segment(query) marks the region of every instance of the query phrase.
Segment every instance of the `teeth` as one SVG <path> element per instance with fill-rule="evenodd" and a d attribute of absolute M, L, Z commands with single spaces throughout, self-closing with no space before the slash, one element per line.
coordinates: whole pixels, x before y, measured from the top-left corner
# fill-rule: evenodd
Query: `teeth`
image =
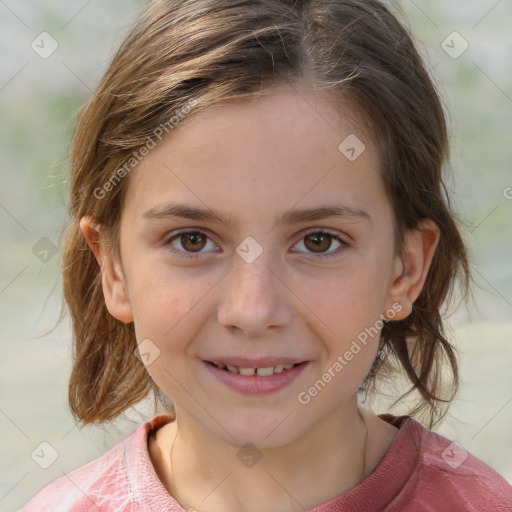
<path fill-rule="evenodd" d="M 258 368 L 257 370 L 257 374 L 261 376 L 268 376 L 273 374 L 274 369 L 271 365 L 271 367 L 262 368 Z"/>
<path fill-rule="evenodd" d="M 232 373 L 236 374 L 240 373 L 241 375 L 250 376 L 256 375 L 263 376 L 269 376 L 275 373 L 280 373 L 285 370 L 292 368 L 294 364 L 277 365 L 273 367 L 257 368 L 241 368 L 230 365 L 226 366 L 220 363 L 212 362 L 215 366 L 221 369 L 224 369 Z"/>
<path fill-rule="evenodd" d="M 240 374 L 248 376 L 255 375 L 256 371 L 256 369 L 254 368 L 239 368 Z"/>

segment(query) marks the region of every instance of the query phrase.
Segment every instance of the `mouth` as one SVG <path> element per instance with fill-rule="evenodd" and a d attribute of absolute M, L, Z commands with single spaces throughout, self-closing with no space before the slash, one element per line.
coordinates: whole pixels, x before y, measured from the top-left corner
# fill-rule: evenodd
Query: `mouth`
<path fill-rule="evenodd" d="M 269 357 L 254 359 L 228 357 L 220 358 L 215 361 L 203 360 L 203 364 L 218 381 L 238 393 L 255 396 L 276 392 L 288 386 L 306 371 L 310 361 L 300 361 L 284 358 Z"/>
<path fill-rule="evenodd" d="M 260 365 L 256 367 L 246 366 L 238 366 L 211 361 L 206 361 L 209 365 L 214 366 L 220 369 L 233 374 L 239 374 L 245 376 L 261 376 L 263 377 L 286 372 L 295 367 L 308 363 L 304 361 L 296 363 L 279 364 L 263 366 Z"/>

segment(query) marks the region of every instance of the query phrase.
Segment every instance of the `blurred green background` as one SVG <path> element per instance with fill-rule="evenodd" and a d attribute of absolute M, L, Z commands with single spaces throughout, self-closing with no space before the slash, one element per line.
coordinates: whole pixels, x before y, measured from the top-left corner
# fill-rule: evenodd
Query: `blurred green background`
<path fill-rule="evenodd" d="M 67 381 L 70 369 L 70 327 L 67 321 L 47 337 L 42 334 L 56 322 L 61 300 L 58 246 L 59 234 L 65 223 L 68 186 L 67 158 L 76 112 L 88 98 L 144 1 L 126 0 L 86 1 L 81 2 L 0 0 L 0 154 L 2 185 L 0 189 L 1 262 L 0 267 L 0 440 L 0 511 L 15 511 L 45 484 L 103 453 L 155 413 L 145 402 L 108 428 L 89 428 L 78 432 L 67 406 Z M 465 236 L 471 250 L 475 277 L 478 283 L 474 304 L 449 316 L 449 328 L 462 359 L 462 386 L 445 422 L 436 431 L 454 440 L 512 481 L 512 373 L 510 369 L 512 358 L 512 189 L 506 198 L 507 187 L 512 187 L 512 56 L 512 2 L 403 0 L 392 5 L 401 7 L 436 80 L 449 114 L 452 151 L 449 181 L 455 205 L 465 226 Z M 58 451 L 58 460 L 47 469 L 41 469 L 30 455 L 45 440 Z M 30 45 L 43 32 L 49 32 L 59 48 L 47 58 L 42 58 Z M 443 41 L 455 31 L 459 33 L 451 57 L 443 48 Z M 468 49 L 457 58 L 453 56 L 465 41 Z M 379 412 L 385 412 L 386 400 L 374 403 Z"/>

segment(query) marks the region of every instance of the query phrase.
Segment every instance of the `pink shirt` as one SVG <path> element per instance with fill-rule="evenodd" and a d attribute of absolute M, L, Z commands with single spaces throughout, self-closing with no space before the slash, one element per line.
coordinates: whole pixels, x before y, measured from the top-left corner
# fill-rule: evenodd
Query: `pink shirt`
<path fill-rule="evenodd" d="M 399 431 L 393 443 L 378 465 L 364 481 L 346 493 L 311 510 L 310 512 L 358 512 L 369 511 L 432 512 L 436 511 L 458 512 L 512 512 L 512 486 L 489 466 L 448 439 L 427 429 L 413 418 L 402 417 Z M 148 435 L 172 419 L 168 414 L 160 414 L 137 428 L 134 433 L 98 458 L 59 478 L 41 489 L 19 512 L 185 512 L 183 508 L 169 494 L 157 476 L 148 453 Z"/>

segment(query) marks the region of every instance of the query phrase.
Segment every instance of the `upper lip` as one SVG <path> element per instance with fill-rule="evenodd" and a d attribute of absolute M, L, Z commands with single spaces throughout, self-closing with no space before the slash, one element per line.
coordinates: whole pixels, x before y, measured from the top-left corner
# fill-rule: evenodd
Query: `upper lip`
<path fill-rule="evenodd" d="M 219 363 L 228 366 L 247 368 L 266 368 L 280 365 L 304 363 L 306 360 L 287 357 L 259 357 L 254 359 L 241 357 L 221 356 L 205 360 L 214 363 Z"/>

